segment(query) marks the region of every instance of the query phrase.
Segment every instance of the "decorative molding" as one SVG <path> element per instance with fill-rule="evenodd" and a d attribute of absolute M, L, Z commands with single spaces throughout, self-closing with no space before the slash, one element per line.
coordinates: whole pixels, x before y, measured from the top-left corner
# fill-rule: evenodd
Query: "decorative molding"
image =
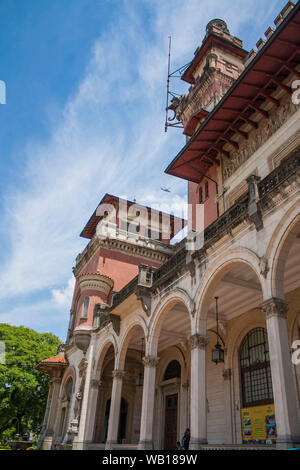
<path fill-rule="evenodd" d="M 268 320 L 273 317 L 283 318 L 287 319 L 288 304 L 289 303 L 284 300 L 276 298 L 271 298 L 261 304 L 261 308 L 265 314 L 266 315 L 266 319 Z"/>
<path fill-rule="evenodd" d="M 85 375 L 88 363 L 87 359 L 83 358 L 80 362 L 78 366 L 79 374 L 80 377 L 86 376 Z"/>
<path fill-rule="evenodd" d="M 147 239 L 140 239 L 137 243 L 121 240 L 117 238 L 111 238 L 101 239 L 96 236 L 94 236 L 82 253 L 76 257 L 76 265 L 73 269 L 73 272 L 76 278 L 80 275 L 80 273 L 96 252 L 101 247 L 115 251 L 125 253 L 130 256 L 135 256 L 147 260 L 151 259 L 162 264 L 167 260 L 172 253 L 173 249 L 172 246 L 167 246 L 163 243 L 158 241 Z M 157 249 L 159 245 L 159 250 Z"/>
<path fill-rule="evenodd" d="M 233 152 L 230 159 L 224 159 L 223 169 L 222 169 L 224 181 L 225 180 L 232 176 L 233 173 L 244 163 L 282 126 L 299 108 L 297 105 L 293 104 L 291 99 L 288 96 L 286 102 L 284 103 L 272 113 L 268 119 L 264 119 L 262 125 L 257 130 L 253 130 L 249 135 L 249 139 L 240 143 L 239 151 Z"/>
<path fill-rule="evenodd" d="M 266 278 L 269 271 L 268 261 L 264 256 L 260 258 L 259 266 L 260 268 L 260 274 L 265 278 Z"/>
<path fill-rule="evenodd" d="M 87 290 L 93 290 L 97 291 L 107 297 L 113 288 L 114 282 L 112 279 L 107 276 L 103 275 L 99 273 L 90 273 L 79 276 L 79 281 L 80 289 L 82 293 Z"/>
<path fill-rule="evenodd" d="M 144 367 L 155 368 L 157 366 L 159 362 L 159 358 L 155 356 L 146 356 L 142 358 L 142 359 L 144 366 Z"/>
<path fill-rule="evenodd" d="M 95 379 L 91 380 L 91 387 L 95 389 L 97 389 L 102 385 L 102 381 L 100 380 Z"/>
<path fill-rule="evenodd" d="M 262 230 L 263 226 L 262 214 L 259 203 L 259 194 L 258 185 L 260 181 L 260 177 L 252 174 L 247 178 L 249 199 L 248 202 L 248 214 L 249 218 L 255 225 L 257 231 Z"/>
<path fill-rule="evenodd" d="M 195 334 L 190 337 L 191 350 L 192 349 L 205 349 L 209 341 L 207 336 L 198 334 Z"/>
<path fill-rule="evenodd" d="M 150 291 L 146 288 L 141 286 L 137 286 L 136 293 L 136 298 L 141 301 L 142 307 L 144 311 L 148 317 L 151 315 L 151 296 Z"/>

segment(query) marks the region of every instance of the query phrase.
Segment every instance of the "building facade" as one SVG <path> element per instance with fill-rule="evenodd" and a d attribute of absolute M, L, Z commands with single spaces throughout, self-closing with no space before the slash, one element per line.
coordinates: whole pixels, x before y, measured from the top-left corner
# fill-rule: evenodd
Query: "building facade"
<path fill-rule="evenodd" d="M 39 446 L 46 450 L 56 445 L 72 449 L 174 449 L 188 427 L 191 432 L 190 449 L 266 444 L 286 448 L 299 445 L 300 441 L 300 168 L 300 66 L 300 5 L 290 1 L 275 19 L 275 28 L 270 27 L 250 53 L 243 49 L 241 40 L 232 36 L 225 22 L 219 19 L 212 20 L 207 26 L 204 39 L 181 78 L 191 85 L 187 94 L 173 101 L 171 107 L 185 128 L 186 144 L 165 171 L 188 181 L 188 201 L 190 206 L 187 237 L 180 243 L 170 245 L 170 240 L 186 223 L 159 212 L 150 218 L 156 221 L 150 228 L 149 208 L 140 206 L 138 215 L 134 203 L 126 203 L 127 219 L 122 216 L 118 198 L 106 195 L 82 232 L 90 241 L 83 253 L 77 257 L 74 272 L 76 280 L 67 339 L 54 358 L 45 359 L 37 367 L 50 375 L 51 381 L 47 406 Z M 104 224 L 107 230 L 105 237 L 99 228 Z M 143 210 L 146 222 L 138 222 Z"/>

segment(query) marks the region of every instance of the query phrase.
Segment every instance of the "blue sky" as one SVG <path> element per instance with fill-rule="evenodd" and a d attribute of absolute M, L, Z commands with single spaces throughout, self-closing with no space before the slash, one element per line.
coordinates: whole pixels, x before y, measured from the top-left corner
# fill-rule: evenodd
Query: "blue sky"
<path fill-rule="evenodd" d="M 41 332 L 50 331 L 65 339 L 74 282 L 72 271 L 76 256 L 85 246 L 88 240 L 80 239 L 79 234 L 105 192 L 153 205 L 161 203 L 164 209 L 177 211 L 186 198 L 186 183 L 164 174 L 164 169 L 185 143 L 180 129 L 171 129 L 165 135 L 164 122 L 168 44 L 168 35 L 172 36 L 172 70 L 190 61 L 197 46 L 201 44 L 207 22 L 216 17 L 225 19 L 232 34 L 244 40 L 244 48 L 251 50 L 286 2 L 281 0 L 185 0 L 13 0 L 0 0 L 0 80 L 5 81 L 7 89 L 6 105 L 0 105 L 0 263 L 0 322 L 27 326 Z M 173 91 L 186 92 L 188 87 L 178 80 L 172 83 Z M 172 188 L 171 194 L 160 191 L 162 185 Z"/>

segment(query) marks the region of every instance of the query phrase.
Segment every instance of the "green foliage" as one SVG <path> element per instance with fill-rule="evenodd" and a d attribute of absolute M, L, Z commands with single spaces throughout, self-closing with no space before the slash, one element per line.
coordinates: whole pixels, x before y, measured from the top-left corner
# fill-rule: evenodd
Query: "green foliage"
<path fill-rule="evenodd" d="M 5 324 L 0 324 L 0 341 L 5 342 L 5 364 L 0 364 L 0 441 L 4 442 L 13 438 L 16 433 L 22 435 L 26 432 L 31 432 L 38 434 L 42 425 L 47 399 L 49 383 L 49 379 L 46 374 L 36 370 L 36 365 L 41 361 L 56 354 L 57 348 L 60 342 L 59 338 L 49 333 L 40 334 L 31 329 L 20 326 L 18 327 Z"/>

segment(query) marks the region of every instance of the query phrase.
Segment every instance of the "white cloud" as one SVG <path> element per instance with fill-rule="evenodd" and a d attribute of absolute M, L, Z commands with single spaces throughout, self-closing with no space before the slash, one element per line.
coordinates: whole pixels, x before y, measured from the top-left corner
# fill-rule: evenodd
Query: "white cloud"
<path fill-rule="evenodd" d="M 58 306 L 66 308 L 68 310 L 70 307 L 73 295 L 73 293 L 75 285 L 75 278 L 73 277 L 69 279 L 69 280 L 66 287 L 61 289 L 53 289 L 52 291 L 52 295 L 53 299 Z"/>
<path fill-rule="evenodd" d="M 226 0 L 221 3 L 216 1 L 192 0 L 182 2 L 178 0 L 161 2 L 157 0 L 145 5 L 151 9 L 151 19 L 146 26 L 138 10 L 139 2 L 123 2 L 118 21 L 108 26 L 95 43 L 87 65 L 85 75 L 76 92 L 68 101 L 60 115 L 52 116 L 51 123 L 56 122 L 49 140 L 45 142 L 29 142 L 26 150 L 27 166 L 22 187 L 7 195 L 5 221 L 10 242 L 10 249 L 2 263 L 0 278 L 0 298 L 9 298 L 45 290 L 52 293 L 52 304 L 39 309 L 40 304 L 33 305 L 34 311 L 41 316 L 39 321 L 43 324 L 47 308 L 67 306 L 71 296 L 72 282 L 68 280 L 73 260 L 86 243 L 77 237 L 104 193 L 127 194 L 130 200 L 135 196 L 138 202 L 149 204 L 162 203 L 164 210 L 178 210 L 185 198 L 186 182 L 177 181 L 170 194 L 161 192 L 160 187 L 173 185 L 174 179 L 163 174 L 163 170 L 184 144 L 184 138 L 179 131 L 164 132 L 164 114 L 168 35 L 173 37 L 172 63 L 176 66 L 191 58 L 194 50 L 201 42 L 207 21 L 215 17 L 224 17 L 233 33 L 237 34 L 241 25 L 251 22 L 257 22 L 257 7 L 270 9 L 268 0 L 256 1 Z M 8 315 L 22 316 L 21 310 L 12 310 Z"/>

